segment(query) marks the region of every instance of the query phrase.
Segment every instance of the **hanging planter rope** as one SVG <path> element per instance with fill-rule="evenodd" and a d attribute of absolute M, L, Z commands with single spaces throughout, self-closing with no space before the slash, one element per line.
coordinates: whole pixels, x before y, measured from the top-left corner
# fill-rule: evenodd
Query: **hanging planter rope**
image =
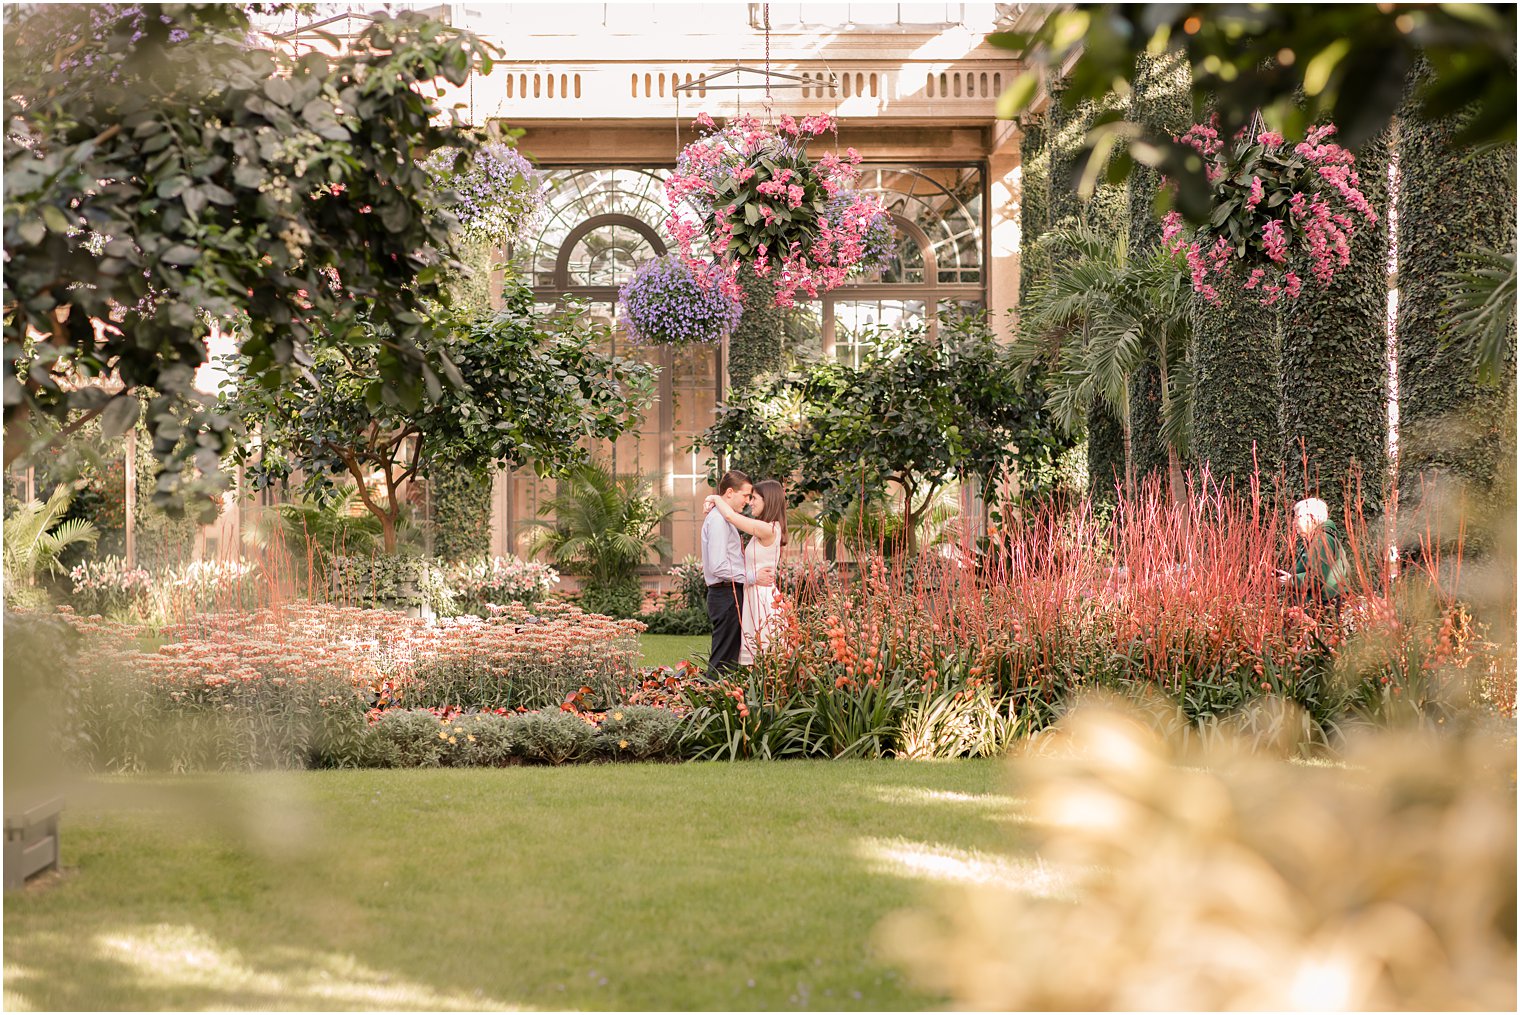
<path fill-rule="evenodd" d="M 1350 250 L 1358 218 L 1375 225 L 1378 217 L 1361 191 L 1352 153 L 1328 140 L 1337 130 L 1332 124 L 1311 129 L 1303 141 L 1290 147 L 1280 134 L 1253 126 L 1238 146 L 1227 146 L 1212 123 L 1195 125 L 1177 139 L 1195 148 L 1206 159 L 1206 174 L 1214 187 L 1211 221 L 1189 237 L 1180 214 L 1171 211 L 1164 220 L 1163 241 L 1173 253 L 1185 252 L 1194 290 L 1211 302 L 1218 302 L 1220 286 L 1258 293 L 1263 306 L 1299 296 L 1306 273 L 1324 287 L 1350 262 Z"/>

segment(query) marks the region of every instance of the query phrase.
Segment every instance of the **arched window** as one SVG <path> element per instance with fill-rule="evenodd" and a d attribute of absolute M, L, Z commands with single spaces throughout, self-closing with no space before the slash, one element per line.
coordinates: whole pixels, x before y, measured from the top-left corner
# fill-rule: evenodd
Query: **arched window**
<path fill-rule="evenodd" d="M 665 529 L 677 560 L 696 551 L 702 497 L 707 493 L 705 455 L 688 448 L 714 418 L 717 352 L 709 348 L 646 349 L 630 344 L 617 323 L 616 293 L 640 264 L 669 250 L 662 230 L 670 212 L 664 189 L 668 168 L 583 167 L 547 170 L 551 187 L 540 229 L 520 250 L 538 302 L 549 306 L 570 297 L 582 299 L 612 327 L 609 352 L 642 359 L 662 367 L 657 397 L 640 432 L 622 437 L 604 453 L 618 473 L 638 472 L 655 480 L 655 487 L 673 500 L 677 512 Z M 900 328 L 922 321 L 934 332 L 941 312 L 981 307 L 985 301 L 984 173 L 979 166 L 866 165 L 862 170 L 860 188 L 881 194 L 898 232 L 897 258 L 887 268 L 799 306 L 793 340 L 850 363 L 859 363 L 875 328 Z M 521 553 L 521 524 L 534 518 L 553 486 L 521 471 L 508 480 L 498 506 L 500 530 L 511 534 L 507 546 Z"/>

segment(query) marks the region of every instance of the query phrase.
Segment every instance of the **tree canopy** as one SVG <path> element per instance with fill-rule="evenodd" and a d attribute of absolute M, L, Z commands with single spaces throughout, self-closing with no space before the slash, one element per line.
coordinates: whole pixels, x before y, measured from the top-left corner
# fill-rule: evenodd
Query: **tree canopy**
<path fill-rule="evenodd" d="M 1458 144 L 1492 141 L 1513 144 L 1516 136 L 1516 7 L 1503 4 L 1082 4 L 1047 15 L 1036 31 L 997 33 L 989 41 L 1020 52 L 1033 66 L 1017 78 L 1000 100 L 999 115 L 1011 118 L 1023 112 L 1037 95 L 1042 74 L 1054 79 L 1067 65 L 1061 99 L 1070 107 L 1133 90 L 1144 58 L 1180 52 L 1189 68 L 1196 118 L 1217 114 L 1221 136 L 1233 137 L 1260 113 L 1272 128 L 1288 136 L 1302 136 L 1308 123 L 1333 121 L 1354 150 L 1383 132 L 1404 100 L 1406 80 L 1421 57 L 1430 71 L 1417 96 L 1420 115 L 1435 120 L 1465 108 L 1470 111 Z M 1197 222 L 1210 213 L 1209 190 L 1201 158 L 1152 124 L 1128 122 L 1117 109 L 1097 117 L 1088 136 L 1083 186 L 1089 191 L 1107 164 L 1110 179 L 1123 179 L 1135 162 L 1154 167 L 1177 184 L 1177 207 Z"/>
<path fill-rule="evenodd" d="M 462 376 L 461 384 L 436 386 L 412 406 L 375 398 L 373 380 L 385 348 L 377 324 L 361 321 L 349 326 L 360 334 L 320 344 L 311 367 L 286 383 L 266 387 L 253 356 L 236 357 L 221 411 L 258 439 L 244 442 L 236 453 L 256 489 L 300 471 L 307 496 L 319 502 L 336 495 L 335 475 L 353 478 L 362 502 L 381 521 L 386 551 L 394 550 L 402 484 L 441 465 L 483 471 L 492 466 L 532 466 L 541 476 L 559 473 L 587 460 L 586 441 L 613 440 L 634 424 L 653 390 L 654 370 L 647 365 L 605 354 L 607 331 L 574 305 L 549 317 L 534 309 L 529 288 L 509 281 L 503 309 L 435 329 L 420 351 L 451 360 Z M 382 491 L 370 489 L 370 480 L 378 476 Z"/>
<path fill-rule="evenodd" d="M 324 360 L 323 351 L 368 336 L 372 369 L 363 396 L 372 405 L 416 406 L 459 374 L 444 345 L 431 341 L 429 305 L 448 305 L 445 279 L 455 264 L 450 193 L 440 193 L 413 155 L 470 142 L 458 124 L 441 118 L 428 88 L 440 77 L 457 86 L 491 63 L 485 43 L 420 14 L 382 15 L 339 57 L 259 47 L 243 6 L 226 4 L 90 5 L 8 5 L 5 16 L 4 401 L 7 464 L 28 450 L 31 422 L 100 418 L 109 432 L 122 433 L 139 414 L 133 390 L 153 389 L 147 420 L 162 469 L 156 499 L 171 507 L 187 464 L 212 477 L 229 445 L 230 422 L 192 387 L 212 320 L 236 321 L 249 378 L 270 387 Z"/>
<path fill-rule="evenodd" d="M 773 476 L 787 482 L 794 499 L 816 494 L 825 515 L 837 517 L 852 501 L 877 497 L 893 485 L 904 495 L 904 524 L 912 550 L 916 524 L 940 488 L 951 478 L 993 480 L 1004 465 L 1030 468 L 1046 460 L 1056 437 L 1037 385 L 992 336 L 982 317 L 942 322 L 937 341 L 922 326 L 899 335 L 883 331 L 874 338 L 872 351 L 858 369 L 832 362 L 816 364 L 751 389 L 720 408 L 716 421 L 697 439 L 753 476 Z"/>

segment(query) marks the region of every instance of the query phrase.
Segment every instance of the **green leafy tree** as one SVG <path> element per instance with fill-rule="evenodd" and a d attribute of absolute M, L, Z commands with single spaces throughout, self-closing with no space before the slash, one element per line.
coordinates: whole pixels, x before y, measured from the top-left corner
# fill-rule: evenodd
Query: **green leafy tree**
<path fill-rule="evenodd" d="M 161 470 L 156 498 L 169 505 L 189 466 L 214 478 L 231 440 L 230 422 L 193 389 L 194 372 L 207 358 L 205 341 L 212 319 L 239 321 L 247 375 L 271 387 L 361 334 L 385 335 L 371 351 L 366 397 L 374 404 L 418 406 L 425 391 L 458 372 L 430 336 L 428 305 L 448 303 L 444 279 L 455 267 L 451 200 L 410 155 L 468 141 L 462 130 L 441 116 L 428 88 L 440 77 L 457 86 L 491 63 L 484 43 L 423 14 L 379 15 L 340 57 L 258 48 L 244 6 L 231 4 L 59 5 L 14 4 L 5 11 L 4 320 L 5 462 L 29 449 L 29 422 L 52 416 L 73 428 L 99 417 L 108 436 L 124 432 L 138 416 L 137 390 L 154 390 L 146 415 Z M 375 331 L 355 330 L 361 314 Z"/>
<path fill-rule="evenodd" d="M 619 476 L 603 463 L 590 461 L 569 470 L 561 481 L 559 492 L 543 504 L 545 515 L 553 514 L 553 521 L 533 522 L 532 554 L 547 551 L 562 572 L 587 576 L 587 588 L 605 591 L 636 586 L 638 568 L 652 555 L 668 555 L 671 545 L 659 533 L 660 527 L 673 513 L 673 507 L 666 499 L 653 494 L 651 481 L 639 475 Z"/>
<path fill-rule="evenodd" d="M 1514 143 L 1516 7 L 1498 4 L 1083 4 L 1049 14 L 1035 31 L 995 33 L 989 40 L 1019 53 L 1029 65 L 999 100 L 999 116 L 1015 117 L 1035 99 L 1041 78 L 1065 74 L 1064 102 L 1069 108 L 1138 86 L 1143 58 L 1180 53 L 1191 76 L 1194 112 L 1201 118 L 1205 105 L 1218 112 L 1222 137 L 1233 137 L 1259 113 L 1285 136 L 1302 136 L 1308 123 L 1336 122 L 1346 142 L 1356 149 L 1385 130 L 1401 104 L 1407 76 L 1421 57 L 1432 68 L 1418 95 L 1421 117 L 1434 121 L 1468 107 L 1471 114 L 1453 139 L 1458 146 L 1486 140 Z M 1085 142 L 1085 164 L 1077 182 L 1088 193 L 1104 175 L 1121 180 L 1136 162 L 1150 166 L 1178 184 L 1177 205 L 1191 219 L 1202 222 L 1210 211 L 1210 186 L 1196 152 L 1175 142 L 1164 126 L 1111 111 L 1098 118 Z"/>
<path fill-rule="evenodd" d="M 1512 362 L 1515 356 L 1516 256 L 1514 251 L 1501 255 L 1490 248 L 1474 251 L 1458 251 L 1459 270 L 1445 274 L 1449 296 L 1447 305 L 1452 319 L 1448 335 L 1451 345 L 1468 360 L 1480 384 L 1493 387 L 1500 382 L 1506 364 Z"/>
<path fill-rule="evenodd" d="M 894 488 L 903 497 L 903 527 L 910 552 L 916 551 L 918 526 L 936 495 L 948 481 L 976 477 L 989 484 L 1004 466 L 1022 466 L 1026 474 L 1047 458 L 1057 438 L 1034 380 L 993 337 L 982 316 L 942 322 L 937 341 L 920 327 L 899 335 L 885 330 L 874 335 L 873 349 L 858 369 L 828 362 L 777 378 L 721 407 L 714 424 L 698 438 L 698 446 L 710 448 L 752 474 L 785 479 L 794 500 L 816 495 L 826 518 L 840 518 L 853 503 L 868 502 Z"/>
<path fill-rule="evenodd" d="M 1159 57 L 1143 56 L 1136 63 L 1136 75 L 1126 118 L 1156 134 L 1181 134 L 1193 123 L 1188 71 L 1180 53 L 1169 53 Z M 1168 450 L 1170 446 L 1163 435 L 1160 373 L 1157 363 L 1147 362 L 1135 375 L 1131 397 L 1132 410 L 1131 421 L 1135 473 L 1141 477 L 1170 468 Z M 1156 205 L 1163 199 L 1163 182 L 1158 171 L 1142 164 L 1134 166 L 1127 179 L 1129 250 L 1146 251 L 1161 243 L 1161 224 Z"/>
<path fill-rule="evenodd" d="M 636 422 L 653 389 L 653 367 L 605 354 L 607 330 L 574 305 L 547 318 L 534 311 L 531 290 L 519 283 L 508 290 L 502 311 L 439 328 L 428 352 L 449 357 L 461 375 L 459 384 L 433 386 L 415 407 L 383 401 L 371 384 L 386 346 L 377 328 L 362 325 L 346 350 L 333 343 L 320 348 L 313 365 L 293 382 L 267 389 L 251 357 L 237 356 L 223 410 L 259 439 L 257 449 L 245 443 L 238 453 L 256 490 L 299 470 L 305 495 L 319 502 L 337 494 L 336 476 L 353 480 L 361 501 L 380 522 L 383 550 L 394 553 L 403 485 L 437 467 L 532 466 L 539 475 L 553 475 L 586 460 L 585 440 L 614 440 Z M 380 490 L 370 489 L 371 477 L 378 477 Z"/>

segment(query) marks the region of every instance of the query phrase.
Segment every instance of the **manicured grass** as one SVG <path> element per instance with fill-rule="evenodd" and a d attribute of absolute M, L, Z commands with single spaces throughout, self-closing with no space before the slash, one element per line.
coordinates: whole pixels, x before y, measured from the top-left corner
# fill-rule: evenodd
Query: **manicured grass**
<path fill-rule="evenodd" d="M 688 660 L 703 666 L 711 648 L 711 639 L 710 635 L 692 636 L 642 634 L 639 639 L 643 653 L 643 666 L 676 666 Z"/>
<path fill-rule="evenodd" d="M 1010 841 L 1001 763 L 808 762 L 278 773 L 100 780 L 72 793 L 63 833 L 66 871 L 6 897 L 4 935 L 6 1008 L 91 1009 L 320 1008 L 895 1009 L 931 1007 L 942 1000 L 917 994 L 873 954 L 871 931 L 886 913 L 921 897 L 914 870 L 932 870 L 945 851 L 996 852 Z"/>

